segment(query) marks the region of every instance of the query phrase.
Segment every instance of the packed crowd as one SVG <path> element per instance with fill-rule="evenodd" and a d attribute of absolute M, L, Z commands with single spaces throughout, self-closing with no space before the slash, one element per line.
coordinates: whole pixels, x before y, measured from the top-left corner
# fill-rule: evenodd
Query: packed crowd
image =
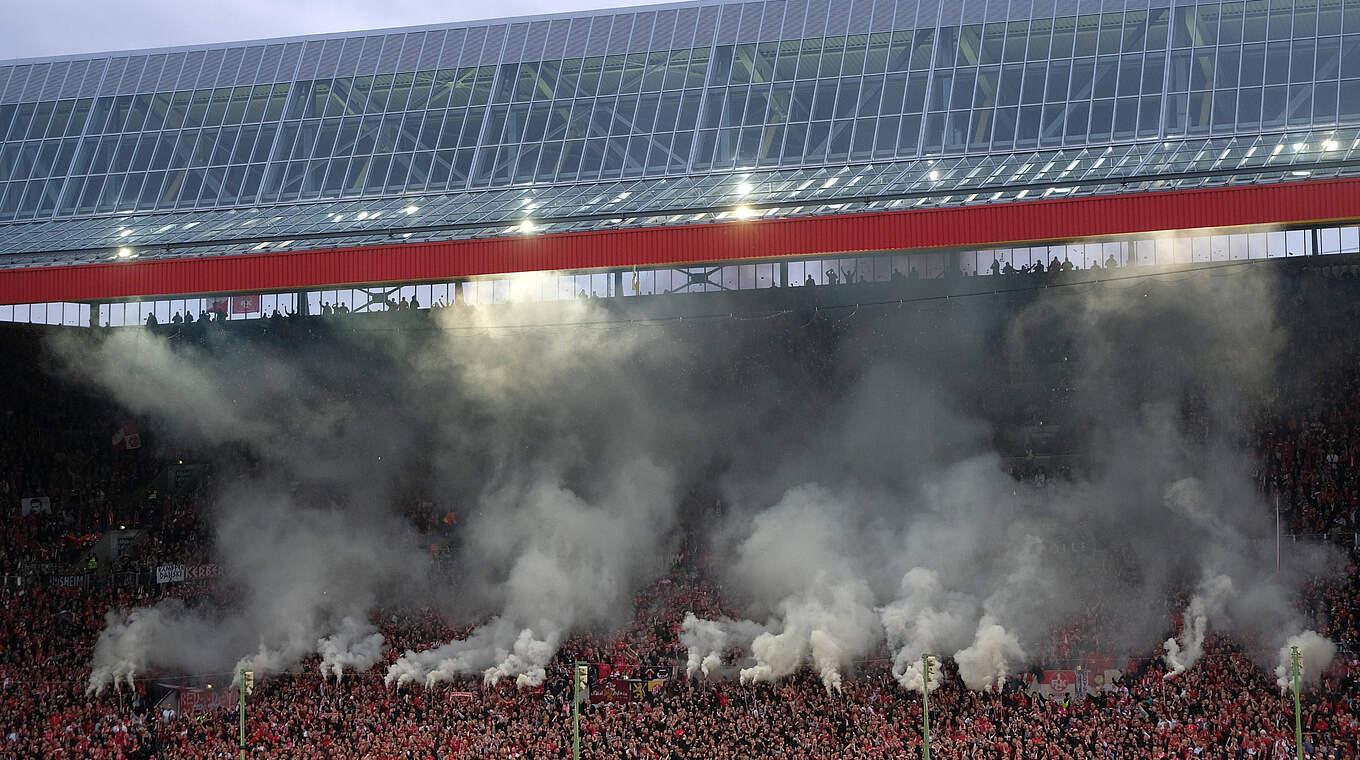
<path fill-rule="evenodd" d="M 487 687 L 471 677 L 431 688 L 391 688 L 381 681 L 387 666 L 408 649 L 423 650 L 468 632 L 432 609 L 382 609 L 375 617 L 390 647 L 379 667 L 335 681 L 322 678 L 313 660 L 298 672 L 263 681 L 249 699 L 246 741 L 250 757 L 320 759 L 569 758 L 572 661 L 592 662 L 592 679 L 643 672 L 664 683 L 625 703 L 585 704 L 581 720 L 582 757 L 745 759 L 916 758 L 921 752 L 921 700 L 893 681 L 886 659 L 861 663 L 840 692 L 828 692 L 809 671 L 773 685 L 686 679 L 678 628 L 686 610 L 707 617 L 733 614 L 725 593 L 711 578 L 702 546 L 684 544 L 665 577 L 636 595 L 633 619 L 618 632 L 576 636 L 565 643 L 543 688 Z M 155 489 L 156 477 L 180 455 L 162 445 L 111 451 L 106 431 L 125 424 L 119 411 L 77 394 L 44 394 L 19 371 L 0 417 L 0 568 L 22 579 L 0 589 L 0 757 L 29 758 L 230 758 L 238 752 L 237 716 L 234 710 L 163 712 L 156 679 L 139 680 L 136 689 L 85 694 L 94 642 L 109 608 L 148 605 L 169 594 L 208 604 L 231 592 L 208 582 L 140 585 L 51 583 L 30 572 L 42 565 L 82 566 L 89 538 L 124 523 L 147 532 L 132 562 L 140 568 L 207 558 L 210 475 L 183 489 Z M 996 693 L 971 693 L 953 676 L 931 697 L 932 753 L 937 758 L 1061 759 L 1180 758 L 1278 759 L 1293 756 L 1293 701 L 1230 639 L 1210 638 L 1207 655 L 1183 677 L 1167 681 L 1154 651 L 1133 662 L 1112 686 L 1083 700 L 1052 700 L 1034 693 L 1018 678 Z M 1354 539 L 1359 469 L 1360 372 L 1323 377 L 1325 403 L 1303 406 L 1280 401 L 1252 414 L 1261 493 L 1278 500 L 1287 531 L 1323 535 L 1350 551 L 1345 576 L 1311 583 L 1301 603 L 1344 651 L 1319 687 L 1305 696 L 1302 715 L 1308 758 L 1360 759 L 1360 627 L 1360 576 Z M 19 500 L 41 494 L 51 499 L 52 512 L 23 515 Z M 413 509 L 422 530 L 437 530 L 442 521 Z M 1083 620 L 1068 626 L 1078 640 Z"/>

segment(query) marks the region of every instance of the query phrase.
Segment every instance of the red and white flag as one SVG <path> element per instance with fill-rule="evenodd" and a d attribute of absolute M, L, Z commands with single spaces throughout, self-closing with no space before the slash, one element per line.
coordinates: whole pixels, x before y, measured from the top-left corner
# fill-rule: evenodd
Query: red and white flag
<path fill-rule="evenodd" d="M 235 296 L 231 298 L 231 312 L 234 314 L 246 314 L 260 312 L 260 299 L 259 295 L 247 295 L 245 296 Z"/>
<path fill-rule="evenodd" d="M 1058 700 L 1065 696 L 1071 696 L 1076 688 L 1076 672 L 1072 670 L 1045 670 L 1042 682 L 1043 687 L 1047 687 L 1047 696 L 1051 699 Z"/>
<path fill-rule="evenodd" d="M 138 428 L 135 422 L 127 423 L 112 436 L 112 445 L 115 449 L 122 450 L 133 450 L 141 448 L 141 442 Z"/>

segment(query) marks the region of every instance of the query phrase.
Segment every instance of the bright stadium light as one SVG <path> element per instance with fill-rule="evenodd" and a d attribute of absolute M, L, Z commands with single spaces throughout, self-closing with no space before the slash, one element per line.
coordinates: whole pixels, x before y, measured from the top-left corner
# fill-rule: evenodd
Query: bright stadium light
<path fill-rule="evenodd" d="M 748 182 L 741 182 L 737 187 L 737 192 L 742 195 L 749 194 L 753 189 L 752 185 Z"/>
<path fill-rule="evenodd" d="M 410 205 L 404 208 L 404 212 L 409 215 L 417 213 L 419 211 L 419 207 L 414 205 Z"/>
<path fill-rule="evenodd" d="M 736 207 L 733 211 L 733 215 L 737 218 L 742 219 L 750 218 L 755 212 L 745 205 Z"/>
<path fill-rule="evenodd" d="M 120 230 L 120 236 L 125 237 L 131 234 L 132 230 L 124 228 Z"/>
<path fill-rule="evenodd" d="M 1336 150 L 1338 144 L 1333 140 L 1327 140 L 1322 143 L 1322 149 L 1325 151 L 1329 151 Z"/>
<path fill-rule="evenodd" d="M 530 234 L 536 231 L 537 227 L 530 219 L 524 219 L 518 227 L 518 231 L 525 234 Z"/>
<path fill-rule="evenodd" d="M 133 253 L 132 249 L 126 247 L 122 247 L 117 250 L 116 254 L 118 258 L 124 259 L 132 257 Z"/>

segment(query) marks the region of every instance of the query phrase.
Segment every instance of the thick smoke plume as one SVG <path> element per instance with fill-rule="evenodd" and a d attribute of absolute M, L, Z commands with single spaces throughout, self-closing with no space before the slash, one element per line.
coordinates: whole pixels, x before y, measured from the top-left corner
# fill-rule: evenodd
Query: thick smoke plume
<path fill-rule="evenodd" d="M 265 674 L 298 668 L 314 657 L 329 675 L 373 666 L 383 646 L 371 622 L 375 606 L 430 605 L 472 632 L 404 654 L 385 673 L 388 683 L 428 685 L 463 677 L 541 685 L 558 650 L 579 633 L 608 633 L 627 620 L 634 592 L 667 570 L 682 535 L 715 559 L 707 567 L 736 605 L 737 619 L 687 617 L 681 629 L 690 674 L 769 682 L 810 667 L 832 691 L 866 659 L 888 656 L 904 689 L 935 689 L 942 670 L 923 683 L 922 654 L 952 658 L 969 689 L 996 688 L 1021 669 L 1061 659 L 1053 639 L 1075 620 L 1094 620 L 1094 635 L 1113 656 L 1147 654 L 1168 637 L 1169 599 L 1202 582 L 1165 656 L 1172 672 L 1194 666 L 1209 631 L 1240 638 L 1263 667 L 1274 667 L 1279 641 L 1312 625 L 1293 605 L 1303 579 L 1334 567 L 1330 551 L 1300 543 L 1277 574 L 1268 511 L 1253 481 L 1242 414 L 1274 385 L 1286 336 L 1276 322 L 1274 281 L 1267 271 L 1252 268 L 1228 274 L 1134 281 L 829 316 L 810 309 L 760 322 L 684 320 L 663 327 L 632 324 L 595 302 L 443 312 L 427 330 L 365 332 L 318 319 L 317 336 L 239 338 L 224 330 L 197 342 L 174 342 L 135 329 L 58 342 L 54 352 L 68 372 L 107 392 L 174 445 L 205 451 L 219 466 L 211 516 L 215 555 L 236 595 L 220 606 L 169 604 L 115 613 L 97 647 L 91 684 L 96 688 L 153 671 L 208 673 L 249 666 Z M 428 537 L 400 508 L 426 500 L 457 517 L 432 560 Z"/>
<path fill-rule="evenodd" d="M 1016 666 L 1023 663 L 1025 654 L 1014 634 L 1007 632 L 1005 628 L 988 617 L 984 617 L 979 624 L 973 644 L 957 652 L 954 656 L 959 668 L 960 676 L 968 688 L 979 692 L 1003 686 L 1007 677 L 1012 674 Z"/>
<path fill-rule="evenodd" d="M 442 316 L 444 331 L 349 333 L 318 322 L 319 336 L 241 337 L 211 329 L 198 341 L 171 340 L 135 329 L 61 339 L 54 344 L 55 357 L 68 371 L 148 419 L 162 440 L 208 452 L 219 467 L 212 514 L 216 558 L 240 599 L 225 606 L 186 609 L 174 602 L 114 615 L 96 651 L 91 684 L 95 688 L 153 671 L 199 674 L 252 669 L 263 676 L 296 668 L 315 654 L 328 675 L 371 667 L 381 657 L 382 637 L 368 620 L 375 605 L 424 605 L 433 599 L 452 616 L 495 619 L 467 641 L 450 644 L 459 654 L 422 667 L 414 657 L 400 663 L 438 681 L 444 673 L 473 672 L 535 685 L 564 637 L 579 627 L 608 627 L 625 620 L 633 591 L 666 568 L 679 492 L 676 473 L 656 462 L 687 461 L 689 426 L 681 419 L 660 427 L 637 423 L 656 415 L 678 418 L 686 379 L 671 377 L 671 352 L 642 343 L 640 333 L 588 329 L 522 330 L 479 312 Z M 440 585 L 423 538 L 398 507 L 416 500 L 437 501 L 458 520 L 443 561 L 456 583 Z M 554 317 L 591 325 L 609 317 L 593 304 L 567 304 Z"/>
<path fill-rule="evenodd" d="M 728 650 L 736 648 L 749 650 L 751 643 L 759 636 L 767 632 L 762 625 L 748 621 L 725 618 L 714 620 L 707 620 L 696 617 L 692 612 L 687 612 L 683 620 L 680 641 L 687 651 L 686 674 L 691 677 L 701 675 L 706 678 L 726 673 L 728 669 L 723 659 Z"/>
<path fill-rule="evenodd" d="M 1164 658 L 1169 669 L 1165 677 L 1170 678 L 1182 673 L 1197 662 L 1203 654 L 1203 645 L 1211 618 L 1222 618 L 1228 601 L 1235 593 L 1231 578 L 1225 575 L 1218 575 L 1207 579 L 1201 583 L 1184 614 L 1184 622 L 1179 641 L 1175 638 L 1168 638 L 1164 645 L 1166 652 Z"/>
<path fill-rule="evenodd" d="M 893 675 L 903 687 L 920 692 L 925 688 L 922 656 L 942 651 L 955 652 L 962 648 L 979 615 L 976 602 L 964 594 L 945 592 L 936 571 L 916 566 L 903 575 L 896 599 L 878 610 L 888 645 L 893 652 Z M 941 684 L 941 671 L 937 668 L 932 670 L 928 686 L 932 691 Z"/>
<path fill-rule="evenodd" d="M 317 650 L 321 657 L 320 670 L 323 675 L 333 675 L 337 681 L 341 679 L 346 668 L 358 673 L 373 667 L 381 658 L 384 650 L 384 638 L 373 624 L 365 620 L 347 617 L 341 621 L 338 632 L 318 641 Z"/>
<path fill-rule="evenodd" d="M 1202 655 L 1207 630 L 1240 635 L 1263 666 L 1275 655 L 1259 645 L 1303 624 L 1292 602 L 1307 573 L 1335 567 L 1328 549 L 1302 545 L 1278 575 L 1268 549 L 1273 530 L 1263 498 L 1252 487 L 1240 409 L 1260 400 L 1273 383 L 1283 334 L 1275 323 L 1273 281 L 1268 273 L 1255 272 L 1083 288 L 1016 306 L 1000 332 L 986 333 L 998 323 L 986 308 L 957 307 L 934 325 L 928 316 L 909 347 L 893 340 L 891 329 L 857 334 L 853 351 L 844 345 L 834 378 L 847 388 L 828 407 L 807 450 L 776 459 L 777 475 L 761 460 L 756 480 L 737 471 L 725 483 L 732 514 L 714 540 L 727 562 L 727 585 L 748 595 L 748 622 L 723 622 L 718 631 L 766 622 L 747 648 L 742 680 L 777 679 L 810 662 L 830 689 L 841 674 L 885 645 L 892 658 L 894 675 L 905 689 L 935 688 L 940 675 L 923 684 L 921 655 L 931 653 L 952 657 L 966 686 L 978 690 L 997 687 L 1018 670 L 1055 659 L 1050 640 L 1071 621 L 1096 614 L 1097 636 L 1116 656 L 1149 652 L 1174 612 L 1165 603 L 1188 581 L 1206 578 L 1185 614 L 1186 629 L 1166 643 L 1168 667 L 1179 674 Z M 1008 467 L 1033 472 L 1029 463 L 1003 465 L 987 418 L 1006 410 L 993 372 L 1010 364 L 1025 374 L 1057 374 L 1063 403 L 1027 424 L 1034 434 L 1068 436 L 1087 456 L 1068 478 L 1010 477 Z M 714 661 L 715 641 L 730 650 L 735 640 L 700 636 L 707 623 L 687 620 L 690 666 Z M 805 486 L 772 493 L 772 485 L 801 479 L 818 483 L 813 499 Z M 932 327 L 946 333 L 932 343 Z"/>
<path fill-rule="evenodd" d="M 565 635 L 581 626 L 592 628 L 612 624 L 638 582 L 653 577 L 660 571 L 658 545 L 641 537 L 668 535 L 674 515 L 674 484 L 670 473 L 644 459 L 625 463 L 593 504 L 557 484 L 538 482 L 526 490 L 510 489 L 491 498 L 487 517 L 472 529 L 470 552 L 488 564 L 505 555 L 514 559 L 496 580 L 496 589 L 505 599 L 496 619 L 474 632 L 470 637 L 427 652 L 409 652 L 389 668 L 386 681 L 400 685 L 416 682 L 432 685 L 458 675 L 479 674 L 490 684 L 511 677 L 522 687 L 542 684 L 546 668 Z"/>
<path fill-rule="evenodd" d="M 1300 688 L 1308 688 L 1318 685 L 1321 675 L 1331 664 L 1337 652 L 1335 643 L 1310 630 L 1289 637 L 1279 651 L 1278 660 L 1275 670 L 1276 682 L 1282 692 L 1293 687 L 1293 649 L 1297 648 L 1300 653 Z"/>

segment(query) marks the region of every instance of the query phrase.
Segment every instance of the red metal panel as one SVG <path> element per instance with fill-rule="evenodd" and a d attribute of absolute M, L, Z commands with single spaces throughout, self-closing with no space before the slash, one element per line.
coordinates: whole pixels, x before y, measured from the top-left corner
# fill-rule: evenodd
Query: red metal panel
<path fill-rule="evenodd" d="M 57 301 L 83 301 L 182 294 L 294 289 L 369 283 L 428 280 L 528 271 L 631 267 L 912 248 L 969 247 L 1210 227 L 1306 223 L 1360 219 L 1360 178 L 1241 187 L 1012 202 L 1002 204 L 715 224 L 491 238 L 476 240 L 179 259 L 115 262 L 79 266 L 0 270 L 0 304 Z"/>

